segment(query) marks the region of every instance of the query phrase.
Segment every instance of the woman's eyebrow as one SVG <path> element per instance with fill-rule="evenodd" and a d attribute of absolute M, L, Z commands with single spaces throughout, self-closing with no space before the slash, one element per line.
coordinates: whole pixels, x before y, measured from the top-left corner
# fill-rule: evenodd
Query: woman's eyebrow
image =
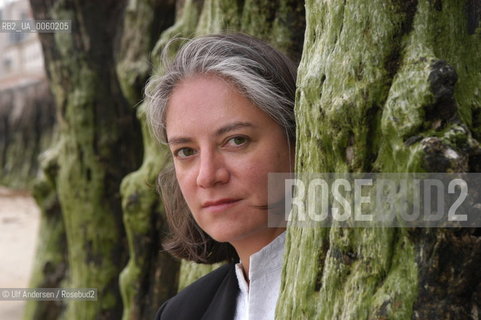
<path fill-rule="evenodd" d="M 252 123 L 246 122 L 242 122 L 238 121 L 233 123 L 232 123 L 222 127 L 217 130 L 215 134 L 217 136 L 219 136 L 231 131 L 233 131 L 237 129 L 247 127 L 251 127 L 251 128 L 255 127 Z"/>
<path fill-rule="evenodd" d="M 222 135 L 231 131 L 237 130 L 237 129 L 246 127 L 255 128 L 255 127 L 252 123 L 246 122 L 242 122 L 238 121 L 224 126 L 215 131 L 215 135 L 218 136 Z M 186 137 L 173 137 L 169 139 L 168 138 L 167 144 L 170 145 L 182 144 L 191 143 L 193 139 Z"/>
<path fill-rule="evenodd" d="M 180 137 L 174 137 L 169 139 L 168 138 L 167 143 L 168 145 L 183 144 L 192 142 L 192 139 L 188 138 Z"/>

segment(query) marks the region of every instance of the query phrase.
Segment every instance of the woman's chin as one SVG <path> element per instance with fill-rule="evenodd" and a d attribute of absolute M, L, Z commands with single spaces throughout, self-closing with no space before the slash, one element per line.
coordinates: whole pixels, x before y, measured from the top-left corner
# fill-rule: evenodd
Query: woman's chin
<path fill-rule="evenodd" d="M 225 243 L 225 242 L 230 243 L 235 246 L 236 243 L 247 241 L 250 241 L 257 238 L 262 238 L 266 236 L 264 233 L 269 233 L 269 230 L 265 224 L 255 227 L 247 230 L 233 230 L 232 228 L 222 227 L 217 230 L 210 233 L 209 234 L 214 240 L 218 242 Z"/>

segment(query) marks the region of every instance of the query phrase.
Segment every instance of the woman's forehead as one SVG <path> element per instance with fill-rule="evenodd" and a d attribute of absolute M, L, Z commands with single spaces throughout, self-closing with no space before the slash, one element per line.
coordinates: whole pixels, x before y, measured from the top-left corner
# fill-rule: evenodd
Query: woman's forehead
<path fill-rule="evenodd" d="M 173 91 L 167 104 L 166 115 L 166 122 L 174 118 L 174 115 L 180 118 L 184 118 L 191 114 L 196 114 L 202 118 L 206 117 L 209 118 L 246 113 L 246 111 L 261 111 L 232 84 L 226 80 L 216 76 L 202 75 L 184 79 Z"/>
<path fill-rule="evenodd" d="M 230 84 L 224 79 L 217 77 L 205 77 L 187 78 L 173 93 L 167 106 L 166 117 L 166 131 L 168 136 L 190 133 L 193 134 L 201 130 L 206 131 L 217 132 L 223 127 L 232 125 L 234 123 L 249 123 L 251 127 L 258 127 L 268 125 L 273 121 L 265 112 L 260 109 L 238 91 L 234 86 Z"/>

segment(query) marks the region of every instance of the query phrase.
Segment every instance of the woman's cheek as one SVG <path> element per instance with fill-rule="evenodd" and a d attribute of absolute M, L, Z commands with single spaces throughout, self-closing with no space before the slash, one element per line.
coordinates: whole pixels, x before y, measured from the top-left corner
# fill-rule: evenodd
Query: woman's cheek
<path fill-rule="evenodd" d="M 187 172 L 182 172 L 177 174 L 176 173 L 178 184 L 179 182 L 180 189 L 185 199 L 190 206 L 191 198 L 191 196 L 192 198 L 195 187 L 195 180 L 194 175 L 186 173 Z"/>

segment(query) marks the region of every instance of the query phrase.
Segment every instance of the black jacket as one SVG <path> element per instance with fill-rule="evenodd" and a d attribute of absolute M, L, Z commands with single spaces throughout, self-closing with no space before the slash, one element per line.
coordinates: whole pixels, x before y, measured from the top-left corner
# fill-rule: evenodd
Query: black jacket
<path fill-rule="evenodd" d="M 234 319 L 236 308 L 236 303 L 239 290 L 238 283 L 235 271 L 235 264 L 231 263 L 220 267 L 199 279 L 184 289 L 175 296 L 164 303 L 157 312 L 154 320 L 229 320 Z"/>

